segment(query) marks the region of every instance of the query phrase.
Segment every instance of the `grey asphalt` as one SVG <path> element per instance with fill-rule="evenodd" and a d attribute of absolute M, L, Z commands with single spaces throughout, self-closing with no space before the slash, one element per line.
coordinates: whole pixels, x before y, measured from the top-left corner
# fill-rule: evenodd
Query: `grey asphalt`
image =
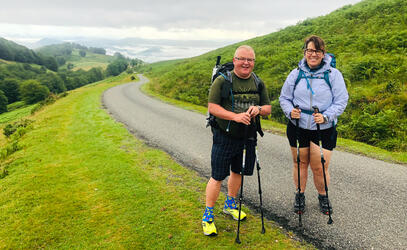
<path fill-rule="evenodd" d="M 312 180 L 312 175 L 310 171 L 306 194 L 306 213 L 302 216 L 303 228 L 298 228 L 298 216 L 292 212 L 292 207 L 295 190 L 292 178 L 292 160 L 287 139 L 283 136 L 266 133 L 258 142 L 263 197 L 263 204 L 268 218 L 276 221 L 285 228 L 295 232 L 298 237 L 314 244 L 319 248 L 330 249 L 407 249 L 407 166 L 389 163 L 361 156 L 335 150 L 329 168 L 331 176 L 331 184 L 329 188 L 329 196 L 334 209 L 332 217 L 334 221 L 332 225 L 327 225 L 328 217 L 319 212 L 317 195 Z M 205 127 L 205 116 L 194 112 L 178 108 L 147 96 L 140 92 L 139 86 L 149 80 L 140 75 L 140 81 L 117 86 L 105 91 L 102 98 L 104 106 L 116 120 L 126 125 L 129 130 L 148 144 L 166 151 L 182 164 L 206 177 L 210 176 L 210 153 L 212 140 L 210 129 Z M 244 189 L 244 201 L 256 211 L 259 202 L 257 175 L 245 178 Z M 222 201 L 218 201 L 217 206 L 222 206 Z"/>

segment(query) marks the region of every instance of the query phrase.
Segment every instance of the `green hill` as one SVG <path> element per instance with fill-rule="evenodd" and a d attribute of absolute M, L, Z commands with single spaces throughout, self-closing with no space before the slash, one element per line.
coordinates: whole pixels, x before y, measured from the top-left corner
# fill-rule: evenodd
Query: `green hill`
<path fill-rule="evenodd" d="M 60 67 L 62 69 L 66 69 L 68 64 L 72 64 L 73 66 L 72 70 L 82 69 L 84 70 L 88 70 L 94 67 L 100 67 L 104 69 L 108 66 L 109 63 L 113 62 L 116 58 L 113 56 L 105 55 L 89 52 L 87 52 L 85 57 L 80 56 L 80 50 L 76 49 L 74 49 L 71 54 L 66 60 L 66 64 Z"/>
<path fill-rule="evenodd" d="M 49 56 L 55 57 L 61 69 L 71 69 L 75 70 L 79 69 L 88 70 L 93 67 L 100 67 L 106 69 L 107 65 L 117 59 L 113 56 L 106 55 L 106 50 L 102 48 L 87 47 L 79 44 L 66 42 L 66 43 L 55 44 L 51 45 L 44 46 L 38 49 L 37 48 L 37 52 Z"/>
<path fill-rule="evenodd" d="M 34 51 L 16 43 L 5 39 L 0 37 L 0 59 L 8 61 L 13 61 L 17 62 L 35 64 L 42 65 L 51 70 L 57 71 L 58 66 L 56 61 L 54 57 L 45 55 Z"/>
<path fill-rule="evenodd" d="M 147 66 L 145 70 L 149 76 L 153 78 L 154 90 L 165 96 L 205 106 L 207 102 L 207 94 L 210 87 L 211 70 L 215 63 L 217 55 L 221 55 L 224 63 L 231 60 L 235 49 L 242 44 L 247 44 L 253 47 L 256 52 L 255 71 L 266 83 L 273 106 L 272 119 L 284 123 L 286 122 L 279 106 L 278 99 L 281 87 L 290 71 L 295 68 L 302 57 L 302 49 L 304 38 L 312 34 L 319 35 L 326 41 L 328 52 L 335 53 L 337 60 L 337 68 L 343 73 L 350 96 L 348 107 L 339 120 L 338 130 L 341 137 L 363 142 L 393 151 L 406 151 L 407 147 L 407 73 L 407 0 L 366 0 L 354 5 L 348 5 L 325 16 L 305 20 L 294 26 L 290 26 L 280 31 L 215 50 L 200 56 L 188 59 L 155 63 Z"/>

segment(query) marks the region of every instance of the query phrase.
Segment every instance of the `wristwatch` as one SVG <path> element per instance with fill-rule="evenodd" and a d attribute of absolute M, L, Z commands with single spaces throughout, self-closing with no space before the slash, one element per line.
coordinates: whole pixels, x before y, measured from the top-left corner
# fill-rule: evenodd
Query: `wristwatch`
<path fill-rule="evenodd" d="M 262 108 L 261 106 L 257 106 L 257 107 L 259 111 L 259 114 L 261 112 Z"/>
<path fill-rule="evenodd" d="M 328 121 L 328 117 L 325 115 L 323 115 L 324 121 L 324 123 L 327 123 Z"/>

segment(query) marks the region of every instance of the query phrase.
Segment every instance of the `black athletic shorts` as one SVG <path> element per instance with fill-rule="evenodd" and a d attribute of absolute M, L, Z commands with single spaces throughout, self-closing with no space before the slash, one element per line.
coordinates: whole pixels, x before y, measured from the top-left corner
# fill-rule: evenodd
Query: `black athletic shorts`
<path fill-rule="evenodd" d="M 244 140 L 230 137 L 223 132 L 218 129 L 212 129 L 213 135 L 213 141 L 211 157 L 211 169 L 212 167 L 211 177 L 218 181 L 222 181 L 229 175 L 231 171 L 235 173 L 241 174 L 243 156 Z M 244 175 L 253 175 L 253 171 L 256 158 L 255 151 L 256 144 L 257 142 L 255 138 L 247 140 L 246 153 Z"/>
<path fill-rule="evenodd" d="M 321 134 L 322 146 L 325 149 L 332 151 L 336 146 L 337 136 L 337 132 L 335 127 L 331 127 L 331 128 L 320 130 Z M 299 128 L 299 144 L 300 148 L 306 147 L 310 147 L 310 140 L 317 145 L 319 145 L 319 141 L 318 134 L 317 130 L 310 130 Z M 287 136 L 291 147 L 297 147 L 296 140 L 296 126 L 289 121 L 287 127 Z"/>

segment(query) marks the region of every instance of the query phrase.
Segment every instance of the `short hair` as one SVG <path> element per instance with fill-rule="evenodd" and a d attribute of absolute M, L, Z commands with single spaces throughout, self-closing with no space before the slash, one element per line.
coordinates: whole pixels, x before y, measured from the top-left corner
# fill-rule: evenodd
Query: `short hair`
<path fill-rule="evenodd" d="M 315 46 L 315 49 L 320 50 L 324 52 L 326 51 L 325 48 L 325 44 L 324 40 L 320 37 L 315 35 L 311 35 L 305 39 L 304 48 L 302 49 L 307 49 L 308 43 L 313 42 Z"/>
<path fill-rule="evenodd" d="M 255 53 L 253 48 L 251 46 L 247 45 L 242 45 L 238 47 L 235 51 L 234 57 L 236 57 L 239 50 L 243 49 L 253 52 L 254 57 L 255 57 Z"/>

